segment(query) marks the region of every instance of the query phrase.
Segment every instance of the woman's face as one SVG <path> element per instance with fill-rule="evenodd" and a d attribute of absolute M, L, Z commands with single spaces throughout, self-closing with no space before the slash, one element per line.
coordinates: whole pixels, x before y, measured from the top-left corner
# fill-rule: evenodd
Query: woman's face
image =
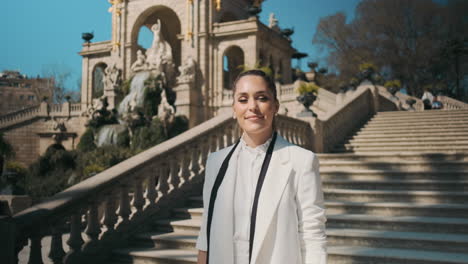
<path fill-rule="evenodd" d="M 270 131 L 272 128 L 273 119 L 279 108 L 279 103 L 275 100 L 272 92 L 268 89 L 267 84 L 262 77 L 253 75 L 247 75 L 240 78 L 236 85 L 234 97 L 233 110 L 239 125 L 246 133 L 255 134 Z"/>

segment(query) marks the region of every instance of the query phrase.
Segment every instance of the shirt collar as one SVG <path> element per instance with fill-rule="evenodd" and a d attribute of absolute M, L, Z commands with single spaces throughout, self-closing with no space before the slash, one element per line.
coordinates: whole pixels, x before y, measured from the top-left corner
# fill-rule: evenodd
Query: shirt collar
<path fill-rule="evenodd" d="M 254 148 L 247 145 L 247 144 L 244 140 L 245 133 L 243 133 L 240 139 L 241 150 L 246 150 L 252 153 L 262 153 L 260 154 L 266 153 L 270 143 L 272 141 L 272 137 L 273 135 L 262 144 Z"/>

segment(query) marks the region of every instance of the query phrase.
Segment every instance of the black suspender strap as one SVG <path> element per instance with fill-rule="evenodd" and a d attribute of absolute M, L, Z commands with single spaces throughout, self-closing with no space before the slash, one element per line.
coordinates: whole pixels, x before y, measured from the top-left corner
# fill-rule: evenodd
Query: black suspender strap
<path fill-rule="evenodd" d="M 223 180 L 229 164 L 229 161 L 234 151 L 238 145 L 240 141 L 240 139 L 239 139 L 229 153 L 224 160 L 216 178 L 216 179 L 211 191 L 208 211 L 207 228 L 207 257 L 206 264 L 209 264 L 209 257 L 210 239 L 211 223 L 212 221 L 214 205 L 218 190 Z"/>
<path fill-rule="evenodd" d="M 265 157 L 262 165 L 256 188 L 253 205 L 251 215 L 250 227 L 249 248 L 249 264 L 251 261 L 252 252 L 253 246 L 254 238 L 256 222 L 256 218 L 258 205 L 259 196 L 264 182 L 265 176 L 269 166 L 273 151 L 273 148 L 275 144 L 277 134 L 278 133 L 274 132 L 272 140 L 269 146 Z"/>
<path fill-rule="evenodd" d="M 252 210 L 250 228 L 249 251 L 249 264 L 251 260 L 252 248 L 253 244 L 256 221 L 256 217 L 259 197 L 261 190 L 270 161 L 272 156 L 273 150 L 277 135 L 277 132 L 273 132 L 272 140 L 269 146 L 262 165 L 256 188 Z M 214 205 L 217 195 L 218 190 L 223 180 L 229 164 L 229 161 L 234 151 L 239 144 L 240 140 L 239 139 L 224 160 L 216 178 L 216 179 L 211 191 L 209 205 L 208 209 L 207 230 L 207 259 L 206 264 L 209 264 L 209 259 L 210 237 L 211 226 L 213 215 Z"/>

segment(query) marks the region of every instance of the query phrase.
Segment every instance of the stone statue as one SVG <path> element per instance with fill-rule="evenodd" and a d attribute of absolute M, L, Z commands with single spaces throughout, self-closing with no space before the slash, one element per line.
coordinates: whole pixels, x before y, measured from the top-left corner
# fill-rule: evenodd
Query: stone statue
<path fill-rule="evenodd" d="M 269 27 L 272 28 L 277 28 L 278 26 L 278 18 L 277 20 L 274 13 L 270 13 L 269 18 Z"/>
<path fill-rule="evenodd" d="M 104 86 L 105 89 L 114 89 L 114 87 L 119 85 L 120 84 L 121 70 L 117 68 L 115 64 L 111 65 L 113 66 L 106 67 L 105 71 Z"/>
<path fill-rule="evenodd" d="M 161 94 L 161 101 L 158 107 L 158 116 L 162 122 L 171 122 L 174 116 L 175 112 L 175 110 L 173 106 L 168 103 L 165 89 L 164 88 Z"/>
<path fill-rule="evenodd" d="M 131 69 L 134 73 L 141 71 L 147 70 L 148 66 L 147 67 L 146 57 L 141 50 L 138 50 L 137 53 L 137 60 L 132 64 Z"/>
<path fill-rule="evenodd" d="M 151 29 L 154 35 L 152 45 L 146 52 L 146 57 L 147 57 L 146 61 L 148 65 L 149 70 L 155 70 L 159 72 L 168 74 L 168 71 L 173 71 L 173 65 L 172 50 L 168 42 L 163 39 L 161 33 L 161 23 L 159 19 L 158 19 L 157 23 L 152 26 Z"/>
<path fill-rule="evenodd" d="M 189 82 L 193 82 L 195 78 L 196 70 L 196 64 L 194 59 L 190 56 L 186 59 L 186 60 L 184 64 L 178 67 L 180 74 L 177 80 L 180 83 Z"/>

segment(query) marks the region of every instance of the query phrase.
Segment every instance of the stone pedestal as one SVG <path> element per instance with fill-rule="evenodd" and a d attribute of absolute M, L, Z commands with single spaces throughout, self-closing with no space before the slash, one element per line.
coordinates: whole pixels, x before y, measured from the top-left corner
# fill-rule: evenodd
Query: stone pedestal
<path fill-rule="evenodd" d="M 104 96 L 108 97 L 107 98 L 107 101 L 109 105 L 108 105 L 107 109 L 110 110 L 111 110 L 115 109 L 116 103 L 116 95 L 115 90 L 118 88 L 115 86 L 111 89 L 109 89 L 105 88 L 104 92 Z"/>
<path fill-rule="evenodd" d="M 176 99 L 175 103 L 176 109 L 176 115 L 185 115 L 189 120 L 189 128 L 191 128 L 203 121 L 203 103 L 199 92 L 197 92 L 194 82 L 179 82 L 173 89 L 174 92 L 176 92 Z"/>
<path fill-rule="evenodd" d="M 25 209 L 30 207 L 32 203 L 32 201 L 30 197 L 26 195 L 0 195 L 0 200 L 2 201 L 6 201 L 8 204 L 11 215 L 13 215 Z"/>

